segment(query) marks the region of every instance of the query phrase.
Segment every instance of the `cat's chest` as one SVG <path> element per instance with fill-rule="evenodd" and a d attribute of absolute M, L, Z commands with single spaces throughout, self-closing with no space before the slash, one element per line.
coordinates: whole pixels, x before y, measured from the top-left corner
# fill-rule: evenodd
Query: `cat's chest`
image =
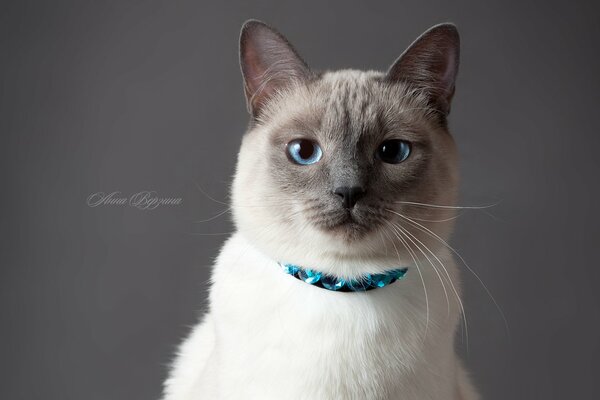
<path fill-rule="evenodd" d="M 437 393 L 446 392 L 452 381 L 450 377 L 444 375 L 453 359 L 446 342 L 443 346 L 433 345 L 434 341 L 424 340 L 406 321 L 382 322 L 368 316 L 360 309 L 354 310 L 352 318 L 347 314 L 326 318 L 322 315 L 311 320 L 292 314 L 274 312 L 259 316 L 257 312 L 245 310 L 249 316 L 254 314 L 255 321 L 244 318 L 217 323 L 217 337 L 216 356 L 219 368 L 218 380 L 226 398 L 245 398 L 280 399 L 285 392 L 289 398 L 302 399 L 410 399 L 439 398 Z M 436 386 L 425 384 L 435 380 Z M 232 387 L 228 382 L 237 382 Z"/>
<path fill-rule="evenodd" d="M 415 381 L 415 372 L 422 369 L 426 362 L 422 357 L 424 343 L 400 321 L 383 321 L 366 314 L 360 309 L 347 309 L 338 313 L 333 309 L 310 316 L 309 309 L 316 304 L 308 300 L 305 312 L 296 309 L 288 310 L 276 307 L 262 313 L 249 304 L 229 316 L 239 315 L 237 319 L 217 319 L 218 355 L 221 373 L 220 382 L 248 382 L 243 392 L 256 390 L 255 398 L 277 398 L 276 393 L 300 393 L 308 399 L 354 398 L 385 399 L 389 393 L 400 390 Z M 232 398 L 237 395 L 236 388 L 229 388 Z"/>
<path fill-rule="evenodd" d="M 370 292 L 352 293 L 333 292 L 310 286 L 276 269 L 272 262 L 247 249 L 245 253 L 236 248 L 228 254 L 222 254 L 216 266 L 211 294 L 211 310 L 215 323 L 217 342 L 215 350 L 220 367 L 220 382 L 254 382 L 245 387 L 268 391 L 257 398 L 270 398 L 269 390 L 290 390 L 313 395 L 305 398 L 344 398 L 343 393 L 362 393 L 361 397 L 346 398 L 388 398 L 389 392 L 399 391 L 415 385 L 424 374 L 435 374 L 451 356 L 445 348 L 451 349 L 441 330 L 430 327 L 426 334 L 427 306 L 422 297 L 421 287 L 412 281 L 416 276 Z M 436 353 L 437 365 L 431 366 L 432 353 Z M 429 304 L 429 314 L 438 312 Z"/>

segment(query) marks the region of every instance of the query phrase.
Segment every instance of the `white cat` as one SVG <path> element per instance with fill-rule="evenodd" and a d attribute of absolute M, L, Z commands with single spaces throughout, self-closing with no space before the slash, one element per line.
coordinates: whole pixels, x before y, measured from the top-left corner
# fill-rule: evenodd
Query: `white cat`
<path fill-rule="evenodd" d="M 458 272 L 445 241 L 451 232 L 458 181 L 456 148 L 446 126 L 458 68 L 459 40 L 455 26 L 448 24 L 434 26 L 413 43 L 386 73 L 347 70 L 314 74 L 282 35 L 259 21 L 248 21 L 242 29 L 240 50 L 247 100 L 253 118 L 242 143 L 232 193 L 234 218 L 237 231 L 225 244 L 213 269 L 209 311 L 182 345 L 165 386 L 164 400 L 233 399 L 336 399 L 471 400 L 478 399 L 454 351 L 455 334 L 462 312 Z"/>

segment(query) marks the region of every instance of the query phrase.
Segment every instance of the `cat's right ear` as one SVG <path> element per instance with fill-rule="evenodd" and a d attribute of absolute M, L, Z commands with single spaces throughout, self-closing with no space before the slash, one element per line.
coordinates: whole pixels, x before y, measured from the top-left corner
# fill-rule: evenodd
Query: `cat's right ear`
<path fill-rule="evenodd" d="M 248 109 L 255 119 L 259 115 L 262 108 L 276 92 L 295 82 L 300 82 L 310 78 L 311 72 L 308 66 L 300 57 L 285 37 L 275 30 L 262 22 L 254 20 L 246 21 L 241 29 L 240 42 L 240 61 Z"/>
<path fill-rule="evenodd" d="M 437 108 L 446 116 L 450 110 L 450 105 L 455 89 L 455 83 L 459 65 L 460 40 L 457 28 L 452 24 L 446 23 L 432 27 L 418 38 L 395 62 L 389 70 L 386 77 L 390 81 L 407 81 L 424 90 L 428 95 L 433 106 Z"/>

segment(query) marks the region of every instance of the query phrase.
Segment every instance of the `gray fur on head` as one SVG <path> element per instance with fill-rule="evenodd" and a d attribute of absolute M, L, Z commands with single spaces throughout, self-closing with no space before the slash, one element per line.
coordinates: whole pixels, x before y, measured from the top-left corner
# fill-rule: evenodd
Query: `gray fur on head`
<path fill-rule="evenodd" d="M 438 220 L 450 217 L 447 209 L 421 208 L 402 204 L 408 202 L 451 205 L 455 202 L 458 181 L 456 152 L 453 140 L 447 130 L 446 117 L 449 111 L 458 67 L 459 45 L 458 33 L 452 24 L 443 24 L 431 28 L 409 47 L 387 72 L 345 70 L 315 74 L 282 35 L 261 22 L 249 20 L 242 29 L 240 47 L 241 64 L 247 99 L 253 122 L 243 140 L 233 190 L 234 212 L 237 226 L 259 247 L 276 257 L 293 252 L 299 263 L 303 258 L 310 262 L 327 254 L 337 256 L 374 256 L 389 250 L 396 240 L 394 226 L 402 225 L 425 243 L 429 238 L 402 221 L 397 213 L 420 219 Z M 318 143 L 323 152 L 322 160 L 312 166 L 293 164 L 286 155 L 286 145 L 299 137 Z M 374 155 L 382 142 L 397 138 L 411 144 L 411 154 L 407 160 L 398 164 L 385 164 Z M 337 187 L 361 187 L 365 192 L 351 211 L 344 209 L 335 193 Z M 447 236 L 453 225 L 448 221 L 430 226 L 442 237 Z M 305 245 L 316 252 L 306 251 Z"/>

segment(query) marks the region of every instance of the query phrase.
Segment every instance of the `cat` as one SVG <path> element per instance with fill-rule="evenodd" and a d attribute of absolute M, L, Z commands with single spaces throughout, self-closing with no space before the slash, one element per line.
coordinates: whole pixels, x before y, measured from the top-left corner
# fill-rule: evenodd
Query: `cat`
<path fill-rule="evenodd" d="M 447 243 L 453 224 L 458 183 L 457 151 L 447 123 L 459 62 L 459 36 L 454 24 L 440 24 L 423 33 L 385 72 L 346 70 L 319 73 L 312 71 L 284 36 L 264 23 L 252 19 L 243 25 L 240 40 L 240 61 L 250 119 L 249 127 L 243 138 L 232 188 L 232 211 L 237 232 L 225 242 L 213 268 L 208 311 L 181 346 L 165 385 L 164 400 L 232 399 L 333 399 L 474 400 L 479 398 L 454 350 L 455 335 L 463 314 L 457 270 Z"/>

